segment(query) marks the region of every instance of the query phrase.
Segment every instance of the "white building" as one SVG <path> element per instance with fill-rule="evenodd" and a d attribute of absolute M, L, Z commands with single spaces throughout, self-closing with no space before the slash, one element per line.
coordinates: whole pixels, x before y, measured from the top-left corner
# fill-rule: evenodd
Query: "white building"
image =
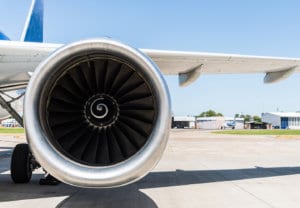
<path fill-rule="evenodd" d="M 195 121 L 196 121 L 194 116 L 174 116 L 172 119 L 172 128 L 195 128 Z"/>
<path fill-rule="evenodd" d="M 300 129 L 300 112 L 269 112 L 267 113 L 262 113 L 262 122 L 264 122 L 272 124 L 273 128 L 290 129 Z"/>
<path fill-rule="evenodd" d="M 1 126 L 6 127 L 20 127 L 20 126 L 17 122 L 16 120 L 11 118 L 12 119 L 6 119 L 2 121 L 1 122 Z"/>
<path fill-rule="evenodd" d="M 221 129 L 221 127 L 228 126 L 228 124 L 234 122 L 235 120 L 235 129 L 244 129 L 244 118 L 225 117 L 201 117 L 197 118 L 197 128 L 202 129 Z"/>

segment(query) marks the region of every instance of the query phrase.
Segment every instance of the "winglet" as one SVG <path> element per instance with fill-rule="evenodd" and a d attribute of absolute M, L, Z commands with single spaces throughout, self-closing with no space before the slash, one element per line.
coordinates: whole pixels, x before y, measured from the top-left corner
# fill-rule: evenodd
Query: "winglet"
<path fill-rule="evenodd" d="M 22 35 L 21 37 L 21 41 L 30 42 L 43 42 L 43 19 L 44 13 L 43 0 L 33 0 L 31 4 L 31 5 Z"/>

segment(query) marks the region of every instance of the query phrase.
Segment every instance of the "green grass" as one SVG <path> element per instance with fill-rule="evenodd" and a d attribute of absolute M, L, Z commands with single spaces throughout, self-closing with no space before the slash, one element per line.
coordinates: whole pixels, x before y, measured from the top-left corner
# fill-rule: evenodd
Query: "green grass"
<path fill-rule="evenodd" d="M 2 128 L 1 126 L 0 130 L 0 134 L 21 134 L 25 132 L 24 129 L 25 128 Z"/>
<path fill-rule="evenodd" d="M 277 130 L 229 130 L 213 131 L 213 133 L 219 134 L 223 134 L 240 135 L 300 135 L 300 130 L 279 130 L 275 129 Z"/>

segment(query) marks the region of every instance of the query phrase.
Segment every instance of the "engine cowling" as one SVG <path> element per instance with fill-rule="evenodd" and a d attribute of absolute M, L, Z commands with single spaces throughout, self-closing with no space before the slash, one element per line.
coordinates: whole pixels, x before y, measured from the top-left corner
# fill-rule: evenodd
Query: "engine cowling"
<path fill-rule="evenodd" d="M 124 185 L 133 182 L 147 174 L 158 162 L 166 146 L 169 132 L 171 116 L 170 111 L 170 99 L 166 84 L 158 68 L 148 57 L 138 50 L 113 40 L 107 39 L 96 39 L 77 42 L 60 48 L 39 65 L 32 76 L 26 91 L 24 112 L 25 126 L 28 143 L 36 159 L 45 170 L 63 182 L 76 186 L 85 187 L 112 187 Z"/>

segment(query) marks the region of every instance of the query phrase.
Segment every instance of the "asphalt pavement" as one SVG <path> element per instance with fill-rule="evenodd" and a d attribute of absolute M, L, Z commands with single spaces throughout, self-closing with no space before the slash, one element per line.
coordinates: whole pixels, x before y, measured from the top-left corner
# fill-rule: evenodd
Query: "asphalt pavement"
<path fill-rule="evenodd" d="M 198 207 L 219 207 L 242 208 L 253 207 L 273 207 L 296 208 L 300 207 L 300 137 L 249 136 L 221 135 L 212 134 L 208 131 L 190 130 L 172 130 L 167 149 L 162 159 L 156 168 L 140 181 L 124 187 L 109 189 L 87 189 L 74 187 L 64 184 L 56 186 L 41 186 L 37 183 L 43 175 L 41 169 L 34 173 L 32 181 L 28 184 L 14 184 L 11 180 L 9 173 L 10 159 L 13 147 L 18 143 L 24 142 L 24 136 L 18 137 L 10 135 L 0 135 L 0 207 L 20 207 L 24 208 L 39 207 L 45 208 L 50 207 L 111 207 L 134 208 L 147 207 L 151 208 L 158 207 Z"/>

